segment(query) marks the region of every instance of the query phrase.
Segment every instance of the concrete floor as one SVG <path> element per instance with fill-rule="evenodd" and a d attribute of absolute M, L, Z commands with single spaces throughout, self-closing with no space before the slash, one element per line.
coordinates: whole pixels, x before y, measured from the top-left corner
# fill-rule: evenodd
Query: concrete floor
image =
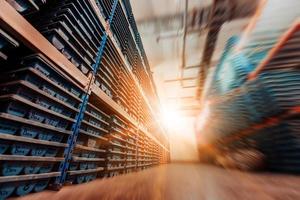
<path fill-rule="evenodd" d="M 196 164 L 170 164 L 149 169 L 141 172 L 124 175 L 108 179 L 97 180 L 86 184 L 65 187 L 58 192 L 48 191 L 29 195 L 17 200 L 65 200 L 70 199 L 75 200 L 98 200 L 102 199 L 109 200 L 160 200 L 164 199 L 171 200 L 300 200 L 300 177 L 285 175 L 263 174 L 254 174 L 222 169 L 216 167 Z"/>

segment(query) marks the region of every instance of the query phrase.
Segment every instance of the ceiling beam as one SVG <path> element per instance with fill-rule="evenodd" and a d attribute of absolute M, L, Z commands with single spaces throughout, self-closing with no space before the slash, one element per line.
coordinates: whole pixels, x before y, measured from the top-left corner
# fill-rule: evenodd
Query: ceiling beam
<path fill-rule="evenodd" d="M 201 63 L 201 68 L 198 74 L 198 86 L 197 90 L 196 95 L 199 99 L 201 98 L 202 90 L 206 78 L 206 74 L 208 69 L 211 65 L 211 60 L 216 47 L 217 39 L 222 26 L 225 22 L 230 21 L 236 19 L 248 17 L 254 13 L 257 7 L 259 0 L 214 0 L 213 7 L 212 5 L 212 10 L 208 27 L 208 34 L 205 43 L 204 51 L 203 51 Z"/>
<path fill-rule="evenodd" d="M 199 77 L 186 77 L 184 78 L 178 78 L 172 79 L 164 80 L 165 83 L 169 83 L 182 81 L 195 80 Z"/>
<path fill-rule="evenodd" d="M 163 16 L 144 19 L 136 22 L 138 25 L 144 36 L 156 34 L 161 33 L 159 37 L 160 39 L 164 38 L 173 37 L 177 37 L 177 35 L 182 36 L 184 33 L 184 12 L 180 12 L 175 14 Z M 209 21 L 208 17 L 210 12 L 211 6 L 207 6 L 192 10 L 187 12 L 186 24 L 187 29 L 187 33 L 196 33 L 208 26 L 207 25 Z M 156 27 L 150 30 L 146 27 Z M 143 31 L 143 27 L 145 27 L 147 31 Z"/>

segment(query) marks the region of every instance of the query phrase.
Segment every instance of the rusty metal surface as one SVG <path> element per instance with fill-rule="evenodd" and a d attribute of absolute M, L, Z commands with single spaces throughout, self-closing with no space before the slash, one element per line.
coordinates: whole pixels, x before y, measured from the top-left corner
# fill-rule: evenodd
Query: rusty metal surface
<path fill-rule="evenodd" d="M 137 173 L 130 174 L 107 179 L 99 180 L 86 184 L 75 186 L 71 186 L 65 187 L 58 192 L 48 191 L 29 195 L 17 200 L 38 200 L 42 199 L 53 200 L 65 200 L 69 199 L 84 200 L 96 200 L 100 199 L 113 200 L 117 199 L 124 200 L 160 200 L 164 199 L 171 200 L 261 200 L 285 200 L 289 199 L 294 200 L 300 199 L 300 177 L 290 175 L 268 174 L 259 174 L 247 173 L 222 169 L 211 166 L 195 164 L 171 164 L 157 167 Z"/>

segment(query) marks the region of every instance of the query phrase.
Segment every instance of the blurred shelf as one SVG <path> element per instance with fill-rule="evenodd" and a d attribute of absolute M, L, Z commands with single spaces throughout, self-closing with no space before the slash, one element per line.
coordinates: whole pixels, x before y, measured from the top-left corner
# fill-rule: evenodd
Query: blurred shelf
<path fill-rule="evenodd" d="M 30 181 L 34 180 L 45 179 L 45 178 L 58 177 L 60 174 L 60 172 L 52 172 L 50 173 L 38 174 L 26 175 L 10 176 L 0 177 L 0 183 L 4 183 L 20 181 L 25 181 L 30 180 Z"/>
<path fill-rule="evenodd" d="M 73 175 L 85 174 L 99 172 L 99 171 L 103 171 L 104 169 L 103 167 L 99 167 L 95 169 L 82 170 L 72 171 L 68 171 L 68 175 L 72 176 Z"/>
<path fill-rule="evenodd" d="M 295 36 L 295 33 L 300 30 L 300 21 L 299 19 L 291 25 L 291 26 L 280 38 L 276 45 L 272 47 L 272 48 L 266 57 L 255 69 L 250 75 L 249 73 L 249 79 L 255 79 L 266 67 L 272 60 L 273 59 L 277 57 L 281 54 L 283 54 L 286 52 L 281 52 L 282 49 L 286 47 L 286 45 L 293 36 Z M 297 38 L 300 38 L 300 37 L 296 35 Z M 296 52 L 298 53 L 294 56 L 298 55 L 299 52 Z M 297 47 L 298 46 L 294 47 L 297 48 Z"/>
<path fill-rule="evenodd" d="M 26 156 L 10 155 L 2 155 L 4 154 L 0 155 L 0 160 L 3 161 L 29 161 L 46 162 L 60 162 L 64 160 L 64 158 L 60 157 L 47 157 L 31 156 Z"/>
<path fill-rule="evenodd" d="M 28 137 L 17 136 L 6 134 L 0 133 L 0 139 L 2 140 L 6 140 L 22 142 L 27 143 L 35 144 L 39 144 L 49 146 L 63 147 L 67 147 L 68 145 L 64 143 L 61 143 L 48 141 L 36 139 L 26 138 Z"/>
<path fill-rule="evenodd" d="M 94 148 L 81 145 L 77 144 L 76 143 L 75 148 L 79 149 L 84 150 L 95 152 L 104 153 L 107 151 L 103 149 L 98 149 Z"/>
<path fill-rule="evenodd" d="M 58 128 L 45 124 L 31 120 L 16 116 L 5 113 L 0 113 L 0 118 L 5 119 L 11 120 L 17 122 L 34 126 L 41 128 L 46 128 L 53 131 L 69 135 L 71 134 L 71 131 L 63 130 L 65 129 Z"/>
<path fill-rule="evenodd" d="M 300 106 L 296 106 L 285 112 L 277 116 L 274 116 L 250 127 L 238 133 L 233 134 L 230 136 L 223 138 L 220 139 L 220 141 L 216 141 L 224 144 L 229 144 L 234 141 L 236 141 L 252 134 L 258 133 L 258 131 L 272 126 L 277 125 L 285 119 L 295 116 L 296 116 L 300 115 Z"/>
<path fill-rule="evenodd" d="M 72 161 L 77 162 L 85 161 L 90 162 L 100 162 L 105 161 L 105 158 L 87 158 L 74 156 L 72 157 Z"/>

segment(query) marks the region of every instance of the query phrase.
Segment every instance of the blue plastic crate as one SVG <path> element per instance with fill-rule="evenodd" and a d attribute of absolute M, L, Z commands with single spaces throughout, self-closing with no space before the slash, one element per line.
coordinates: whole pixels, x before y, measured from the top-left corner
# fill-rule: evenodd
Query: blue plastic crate
<path fill-rule="evenodd" d="M 32 192 L 35 186 L 35 183 L 30 181 L 31 182 L 20 182 L 16 188 L 15 192 L 17 196 L 23 196 L 30 193 L 31 192 Z"/>
<path fill-rule="evenodd" d="M 31 146 L 27 144 L 15 143 L 14 142 L 11 146 L 11 151 L 10 151 L 12 155 L 19 155 L 24 156 L 28 155 L 31 149 Z"/>
<path fill-rule="evenodd" d="M 43 16 L 40 20 L 35 22 L 37 28 L 39 29 L 44 27 L 48 25 L 48 23 L 51 23 L 59 21 L 65 24 L 72 29 L 74 36 L 79 40 L 85 43 L 86 46 L 91 48 L 92 50 L 97 51 L 97 46 L 101 45 L 100 44 L 100 37 L 95 36 L 95 31 L 91 30 L 90 24 L 93 24 L 87 22 L 83 20 L 83 15 L 81 15 L 77 17 L 76 14 L 78 13 L 67 8 L 63 9 L 61 8 L 57 9 L 53 8 L 54 10 L 52 13 L 50 12 Z M 50 18 L 53 20 L 49 21 L 49 19 Z M 85 1 L 80 1 L 83 2 Z M 84 11 L 83 14 L 85 13 Z"/>
<path fill-rule="evenodd" d="M 100 43 L 101 37 L 104 33 L 104 29 L 98 19 L 96 14 L 88 1 L 62 1 L 55 3 L 48 13 L 44 13 L 40 18 L 36 20 L 36 25 L 44 34 L 49 36 L 49 40 L 69 59 L 77 66 L 86 74 L 87 72 L 86 70 L 91 66 L 91 62 L 87 64 L 85 59 L 81 58 L 81 55 L 87 55 L 83 57 L 89 58 L 87 57 L 91 56 L 95 57 L 97 49 Z M 64 37 L 59 36 L 59 32 L 64 32 Z M 69 42 L 76 46 L 74 47 L 67 43 Z M 59 30 L 57 35 L 54 29 Z M 91 46 L 95 47 L 95 49 L 90 49 Z M 72 29 L 72 33 L 68 32 Z M 76 51 L 80 52 L 82 53 L 76 53 Z M 66 36 L 68 37 L 66 40 Z M 84 49 L 83 47 L 87 47 Z"/>
<path fill-rule="evenodd" d="M 11 144 L 9 142 L 0 140 L 0 155 L 3 154 L 7 153 L 6 152 L 9 148 Z"/>
<path fill-rule="evenodd" d="M 48 147 L 46 150 L 45 157 L 53 157 L 57 156 L 58 152 L 58 149 L 56 148 Z"/>
<path fill-rule="evenodd" d="M 42 180 L 37 181 L 37 183 L 36 183 L 34 188 L 34 192 L 40 192 L 46 189 L 49 184 L 50 180 L 51 179 L 46 179 Z"/>
<path fill-rule="evenodd" d="M 68 129 L 69 125 L 69 123 L 63 120 L 59 120 L 56 126 L 57 128 L 64 129 Z"/>
<path fill-rule="evenodd" d="M 84 130 L 89 133 L 96 135 L 100 135 L 100 131 L 99 131 L 96 129 L 90 126 L 82 126 L 81 128 L 83 128 L 83 131 Z M 85 127 L 85 130 L 84 128 Z"/>
<path fill-rule="evenodd" d="M 25 176 L 27 174 L 37 174 L 39 171 L 41 167 L 40 164 L 36 163 L 26 163 L 28 164 L 24 164 L 24 172 Z"/>
<path fill-rule="evenodd" d="M 21 96 L 46 108 L 54 111 L 60 113 L 64 112 L 68 115 L 70 115 L 68 110 L 70 109 L 64 106 L 64 108 L 57 103 L 50 99 L 46 100 L 48 98 L 46 97 L 40 97 L 38 93 L 35 91 L 29 90 L 23 86 L 17 90 L 13 88 L 10 88 L 11 91 L 21 95 Z M 42 84 L 39 80 L 40 89 L 50 95 L 68 104 L 73 107 L 77 108 L 78 107 L 78 103 L 72 98 L 66 94 L 64 94 L 55 89 L 48 84 Z M 33 78 L 30 79 L 31 83 L 32 83 Z M 38 81 L 37 79 L 36 82 Z"/>
<path fill-rule="evenodd" d="M 79 169 L 82 170 L 86 170 L 88 167 L 88 163 L 86 162 L 81 162 L 79 165 Z"/>
<path fill-rule="evenodd" d="M 43 85 L 41 88 L 42 90 L 52 96 L 56 96 L 56 94 L 54 90 L 52 89 L 47 85 Z"/>
<path fill-rule="evenodd" d="M 43 174 L 43 173 L 47 173 L 51 172 L 54 166 L 54 164 L 49 164 L 46 163 L 42 164 L 38 173 Z"/>
<path fill-rule="evenodd" d="M 41 146 L 35 146 L 37 145 L 31 147 L 31 156 L 35 156 L 40 157 L 46 156 L 45 155 L 47 151 L 47 147 Z"/>
<path fill-rule="evenodd" d="M 29 113 L 28 115 L 28 119 L 42 123 L 45 119 L 45 115 L 41 113 L 38 111 L 36 111 L 32 109 Z"/>
<path fill-rule="evenodd" d="M 15 185 L 7 183 L 1 183 L 0 186 L 0 199 L 5 199 L 12 195 L 15 190 L 16 186 L 15 188 Z"/>
<path fill-rule="evenodd" d="M 68 99 L 65 95 L 58 93 L 57 94 L 56 92 L 55 97 L 64 102 L 67 102 L 68 100 Z"/>
<path fill-rule="evenodd" d="M 71 116 L 71 112 L 69 110 L 71 109 L 64 107 L 64 108 L 61 106 L 56 102 L 44 96 L 43 97 L 39 96 L 40 94 L 36 91 L 30 89 L 22 85 L 23 86 L 13 85 L 15 86 L 6 87 L 6 89 L 5 93 L 16 93 L 30 101 L 35 103 L 47 109 L 50 109 L 56 112 L 61 113 L 66 113 L 66 115 Z M 43 84 L 36 79 L 35 82 L 39 82 L 36 84 L 40 84 L 38 86 L 41 90 L 54 97 L 68 104 L 73 107 L 77 108 L 78 107 L 78 103 L 70 97 L 59 92 L 48 84 Z M 33 77 L 31 76 L 30 80 L 26 79 L 32 83 Z"/>
<path fill-rule="evenodd" d="M 40 131 L 38 135 L 38 139 L 43 140 L 44 140 L 48 141 L 52 138 L 53 134 L 48 132 Z"/>
<path fill-rule="evenodd" d="M 66 90 L 78 97 L 81 98 L 83 91 L 78 88 L 68 82 L 66 82 L 64 77 L 63 77 L 57 72 L 51 68 L 52 64 L 46 58 L 39 54 L 33 54 L 35 55 L 28 56 L 23 58 L 22 63 L 24 65 L 37 70 L 42 74 L 47 77 L 52 81 L 54 82 Z"/>
<path fill-rule="evenodd" d="M 97 127 L 102 128 L 102 126 L 100 122 L 95 120 L 91 118 L 88 120 L 89 123 Z"/>
<path fill-rule="evenodd" d="M 97 174 L 88 174 L 90 175 L 86 175 L 85 180 L 87 182 L 89 182 L 95 180 L 97 178 Z"/>
<path fill-rule="evenodd" d="M 59 134 L 53 134 L 50 139 L 50 141 L 57 142 L 59 143 L 62 142 L 64 136 Z"/>
<path fill-rule="evenodd" d="M 53 32 L 44 32 L 44 33 L 50 42 L 59 50 L 60 50 L 63 55 L 68 59 L 76 66 L 86 75 L 88 74 L 90 67 L 92 63 L 90 63 L 78 53 L 76 51 L 74 47 L 73 48 L 67 45 L 69 44 L 65 41 L 64 40 L 61 35 L 54 30 Z"/>
<path fill-rule="evenodd" d="M 300 98 L 300 86 L 299 82 L 300 78 L 300 71 L 296 69 L 294 70 L 275 70 L 263 72 L 259 77 L 259 78 L 266 89 L 271 95 L 274 101 L 277 105 L 279 110 L 283 111 L 291 108 L 295 106 L 299 106 Z"/>
<path fill-rule="evenodd" d="M 12 102 L 8 104 L 6 112 L 9 114 L 20 117 L 25 117 L 28 112 L 28 110 L 21 106 L 21 105 L 14 102 Z"/>
<path fill-rule="evenodd" d="M 79 163 L 75 162 L 71 162 L 73 163 L 70 163 L 69 169 L 70 171 L 74 171 L 78 169 Z"/>
<path fill-rule="evenodd" d="M 71 86 L 70 91 L 71 93 L 78 97 L 82 96 L 81 95 L 81 92 L 79 90 L 72 87 Z"/>
<path fill-rule="evenodd" d="M 24 168 L 24 166 L 19 163 L 11 162 L 4 162 L 1 168 L 2 168 L 1 172 L 2 170 L 2 175 L 5 176 L 15 176 L 20 174 Z"/>
<path fill-rule="evenodd" d="M 60 122 L 60 120 L 56 118 L 48 116 L 49 117 L 45 117 L 45 123 L 52 126 L 57 127 L 58 127 L 58 126 Z M 67 126 L 62 127 L 64 128 Z"/>
<path fill-rule="evenodd" d="M 75 178 L 77 184 L 81 184 L 85 182 L 85 176 L 87 175 L 80 175 L 76 176 L 76 180 Z"/>
<path fill-rule="evenodd" d="M 96 158 L 96 153 L 91 152 L 88 154 L 88 158 Z"/>
<path fill-rule="evenodd" d="M 267 167 L 271 170 L 279 171 L 300 172 L 299 162 L 300 160 L 300 150 L 299 143 L 300 145 L 299 134 L 299 119 L 295 118 L 287 119 L 279 124 L 259 131 L 256 135 L 256 141 L 260 144 L 259 147 L 260 150 L 265 153 L 267 165 Z"/>
<path fill-rule="evenodd" d="M 42 98 L 40 98 L 38 97 L 35 102 L 36 103 L 41 106 L 47 109 L 49 109 L 51 107 L 51 103 L 50 103 L 46 100 Z"/>
<path fill-rule="evenodd" d="M 97 164 L 95 163 L 88 163 L 88 164 L 87 168 L 90 169 L 96 169 L 97 168 Z"/>
<path fill-rule="evenodd" d="M 69 44 L 68 46 L 72 48 L 74 50 L 71 59 L 72 63 L 74 58 L 76 61 L 74 64 L 78 67 L 79 67 L 78 61 L 81 60 L 74 54 L 80 54 L 80 58 L 83 58 L 91 67 L 91 64 L 95 62 L 96 53 L 94 50 L 93 52 L 87 47 L 83 44 L 84 42 L 77 39 L 71 30 L 75 28 L 76 27 L 69 27 L 64 23 L 60 21 L 57 21 L 57 22 L 49 24 L 45 26 L 41 29 L 39 30 L 43 33 L 48 33 L 49 30 L 55 30 L 65 38 L 67 40 L 63 40 Z"/>
<path fill-rule="evenodd" d="M 13 135 L 17 133 L 15 132 L 17 132 L 19 128 L 16 124 L 10 123 L 6 121 L 1 121 L 0 124 L 0 133 L 3 134 L 8 134 Z"/>

